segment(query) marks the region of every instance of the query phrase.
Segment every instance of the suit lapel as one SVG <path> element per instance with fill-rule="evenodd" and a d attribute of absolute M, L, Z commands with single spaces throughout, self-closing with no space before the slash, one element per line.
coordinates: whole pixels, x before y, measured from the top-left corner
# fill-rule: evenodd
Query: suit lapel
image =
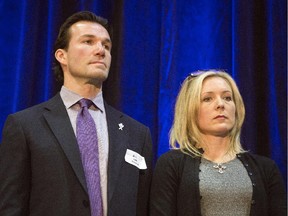
<path fill-rule="evenodd" d="M 46 108 L 48 111 L 43 113 L 45 119 L 46 119 L 49 126 L 53 132 L 57 139 L 73 169 L 81 184 L 86 192 L 87 192 L 85 177 L 82 164 L 79 150 L 76 138 L 73 129 L 71 125 L 70 120 L 65 107 L 61 98 L 58 93 L 56 96 L 47 102 Z"/>
<path fill-rule="evenodd" d="M 123 120 L 123 114 L 117 111 L 113 108 L 106 104 L 105 105 L 106 115 L 108 128 L 109 140 L 109 148 L 108 171 L 108 203 L 111 199 L 116 185 L 120 170 L 124 161 L 125 154 L 128 146 L 128 138 L 129 136 L 128 131 L 128 127 Z M 121 129 L 123 130 L 119 129 L 119 124 L 123 123 L 124 127 Z"/>
<path fill-rule="evenodd" d="M 71 125 L 70 120 L 65 107 L 61 98 L 58 93 L 55 97 L 48 101 L 46 106 L 47 112 L 44 112 L 43 115 L 58 141 L 72 167 L 81 184 L 86 192 L 88 193 L 82 164 L 79 150 L 76 138 L 73 129 Z M 126 125 L 123 119 L 123 114 L 117 111 L 113 108 L 106 104 L 105 105 L 106 115 L 107 121 L 109 141 L 109 148 L 108 171 L 108 202 L 111 200 L 117 181 L 122 164 L 125 160 L 124 159 L 126 151 L 128 147 L 128 140 L 129 135 L 128 130 L 128 125 Z M 124 126 L 122 130 L 119 129 L 119 124 L 123 123 Z"/>

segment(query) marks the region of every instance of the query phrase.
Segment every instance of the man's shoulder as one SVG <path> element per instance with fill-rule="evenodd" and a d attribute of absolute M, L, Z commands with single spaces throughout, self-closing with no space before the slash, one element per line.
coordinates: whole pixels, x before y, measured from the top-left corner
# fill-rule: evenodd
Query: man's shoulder
<path fill-rule="evenodd" d="M 117 109 L 106 103 L 105 102 L 105 106 L 107 118 L 119 118 L 119 120 L 123 120 L 124 121 L 133 127 L 137 127 L 146 128 L 148 127 L 142 123 L 129 115 L 125 113 L 120 111 Z"/>
<path fill-rule="evenodd" d="M 13 113 L 9 115 L 20 117 L 20 116 L 24 116 L 37 115 L 37 113 L 42 113 L 45 108 L 47 108 L 55 106 L 60 106 L 58 105 L 64 102 L 61 102 L 61 98 L 59 94 L 56 94 L 55 96 L 46 101 L 41 102 L 32 106 L 26 108 L 22 110 L 20 110 L 14 113 Z"/>

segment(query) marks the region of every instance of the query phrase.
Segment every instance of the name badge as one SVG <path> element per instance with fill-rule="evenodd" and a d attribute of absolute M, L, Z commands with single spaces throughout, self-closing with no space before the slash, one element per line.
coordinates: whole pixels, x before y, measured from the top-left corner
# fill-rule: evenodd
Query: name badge
<path fill-rule="evenodd" d="M 128 149 L 126 151 L 125 157 L 125 161 L 130 164 L 135 166 L 140 169 L 147 169 L 146 162 L 145 163 L 145 158 L 143 157 L 139 154 L 138 153 Z"/>

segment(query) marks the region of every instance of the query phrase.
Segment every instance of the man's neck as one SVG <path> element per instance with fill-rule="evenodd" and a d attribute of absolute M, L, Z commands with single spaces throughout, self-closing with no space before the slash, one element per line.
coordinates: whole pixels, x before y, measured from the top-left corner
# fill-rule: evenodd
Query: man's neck
<path fill-rule="evenodd" d="M 68 89 L 76 93 L 85 98 L 91 99 L 96 97 L 98 94 L 98 93 L 102 91 L 102 83 L 98 83 L 80 82 L 79 81 L 77 82 L 74 80 L 64 80 L 64 84 L 63 85 Z"/>

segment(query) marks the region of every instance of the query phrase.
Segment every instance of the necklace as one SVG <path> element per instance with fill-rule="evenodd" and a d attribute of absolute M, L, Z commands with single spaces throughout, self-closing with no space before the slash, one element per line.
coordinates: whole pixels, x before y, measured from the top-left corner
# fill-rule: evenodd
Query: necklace
<path fill-rule="evenodd" d="M 217 163 L 215 159 L 215 163 L 213 160 L 206 158 L 204 154 L 203 157 L 204 158 L 214 165 L 212 167 L 217 170 L 218 173 L 223 174 L 225 171 L 227 167 L 226 164 L 235 159 L 235 155 L 231 155 L 230 153 L 230 155 L 226 154 L 227 155 L 222 156 L 221 160 L 216 160 L 218 161 Z"/>
<path fill-rule="evenodd" d="M 226 166 L 220 163 L 213 165 L 213 168 L 218 169 L 218 172 L 221 174 L 223 174 L 225 169 L 226 169 Z"/>

